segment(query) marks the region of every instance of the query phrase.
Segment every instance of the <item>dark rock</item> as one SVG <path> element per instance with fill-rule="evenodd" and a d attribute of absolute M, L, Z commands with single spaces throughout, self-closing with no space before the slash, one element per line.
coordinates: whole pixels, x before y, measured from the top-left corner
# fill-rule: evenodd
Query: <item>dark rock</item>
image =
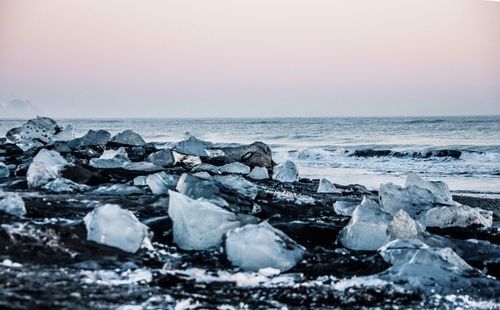
<path fill-rule="evenodd" d="M 212 148 L 208 149 L 208 154 L 207 158 L 203 157 L 202 160 L 205 162 L 217 165 L 222 165 L 234 162 L 241 162 L 250 167 L 251 168 L 258 166 L 265 167 L 271 170 L 274 164 L 272 160 L 272 153 L 269 147 L 264 142 L 254 142 L 253 144 L 233 147 Z"/>
<path fill-rule="evenodd" d="M 120 145 L 137 146 L 141 146 L 145 144 L 147 144 L 146 143 L 140 135 L 130 130 L 126 130 L 126 131 L 119 133 L 112 138 L 110 142 Z"/>
<path fill-rule="evenodd" d="M 146 151 L 143 147 L 137 146 L 127 150 L 128 158 L 133 162 L 137 162 L 144 161 L 145 159 Z"/>
<path fill-rule="evenodd" d="M 85 136 L 68 141 L 68 146 L 73 149 L 78 149 L 83 147 L 96 146 L 103 146 L 107 144 L 110 140 L 111 134 L 104 130 L 98 130 L 97 132 L 93 130 L 89 130 Z"/>
<path fill-rule="evenodd" d="M 88 168 L 81 165 L 76 164 L 74 165 L 68 165 L 64 167 L 61 171 L 61 176 L 74 182 L 82 184 L 91 185 L 96 185 L 101 184 L 107 181 L 107 178 L 103 172 L 99 170 L 95 169 Z"/>

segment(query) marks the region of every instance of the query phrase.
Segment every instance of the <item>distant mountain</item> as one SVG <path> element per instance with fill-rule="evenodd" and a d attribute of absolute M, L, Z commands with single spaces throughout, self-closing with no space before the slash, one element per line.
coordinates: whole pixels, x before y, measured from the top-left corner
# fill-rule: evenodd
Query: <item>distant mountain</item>
<path fill-rule="evenodd" d="M 36 107 L 28 100 L 15 99 L 5 102 L 0 102 L 0 119 L 7 118 L 18 118 L 23 119 L 28 118 L 32 118 L 40 114 L 40 110 Z"/>

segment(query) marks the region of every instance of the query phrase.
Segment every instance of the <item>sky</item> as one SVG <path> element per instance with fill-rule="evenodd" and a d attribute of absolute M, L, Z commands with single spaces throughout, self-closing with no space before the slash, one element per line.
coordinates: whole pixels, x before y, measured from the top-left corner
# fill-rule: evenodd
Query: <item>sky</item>
<path fill-rule="evenodd" d="M 0 0 L 0 103 L 14 99 L 28 100 L 48 117 L 218 117 L 365 116 L 492 115 L 500 115 L 500 2 L 479 0 L 382 0 L 376 1 L 346 0 L 45 0 Z"/>

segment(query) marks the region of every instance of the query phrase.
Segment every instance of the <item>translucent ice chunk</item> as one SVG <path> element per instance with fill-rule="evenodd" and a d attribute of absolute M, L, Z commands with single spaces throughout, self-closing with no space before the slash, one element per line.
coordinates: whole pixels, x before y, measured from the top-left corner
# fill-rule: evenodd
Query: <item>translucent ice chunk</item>
<path fill-rule="evenodd" d="M 209 172 L 213 174 L 220 174 L 221 172 L 218 167 L 211 164 L 202 163 L 202 164 L 196 166 L 190 171 L 193 172 L 200 172 L 204 171 Z"/>
<path fill-rule="evenodd" d="M 344 201 L 336 201 L 333 206 L 334 208 L 335 213 L 339 215 L 346 216 L 352 216 L 353 213 L 355 209 L 359 204 L 358 202 Z"/>
<path fill-rule="evenodd" d="M 365 197 L 362 202 L 354 211 L 348 225 L 341 230 L 338 236 L 342 244 L 347 248 L 355 250 L 376 250 L 389 241 L 387 233 L 388 226 L 392 219 L 391 215 L 385 212 L 373 201 Z"/>
<path fill-rule="evenodd" d="M 255 180 L 260 180 L 269 179 L 269 176 L 267 168 L 258 166 L 257 166 L 255 167 L 254 167 L 248 177 Z"/>
<path fill-rule="evenodd" d="M 491 228 L 493 219 L 493 212 L 477 208 L 472 208 L 468 206 L 460 205 L 452 206 L 435 207 L 424 212 L 418 219 L 420 223 L 425 226 L 438 227 L 442 228 L 449 227 L 466 227 L 475 224 Z"/>
<path fill-rule="evenodd" d="M 179 179 L 179 177 L 175 175 L 170 175 L 164 172 L 160 172 L 153 174 L 149 175 L 146 179 L 146 183 L 149 187 L 153 194 L 167 194 L 169 189 L 175 189 L 176 186 Z"/>
<path fill-rule="evenodd" d="M 389 239 L 393 240 L 394 239 L 407 239 L 416 238 L 419 231 L 419 227 L 417 223 L 403 210 L 399 210 L 394 216 L 392 222 L 388 226 L 387 232 Z"/>
<path fill-rule="evenodd" d="M 454 202 L 446 201 L 427 189 L 413 185 L 403 188 L 392 183 L 388 183 L 380 186 L 379 193 L 379 198 L 382 208 L 389 213 L 394 214 L 401 209 L 405 210 L 412 218 L 424 211 L 429 209 L 436 205 L 447 203 L 449 204 Z"/>
<path fill-rule="evenodd" d="M 218 183 L 224 187 L 233 191 L 244 197 L 251 199 L 255 199 L 258 193 L 258 187 L 244 178 L 238 175 L 227 175 L 223 176 L 221 175 L 217 175 L 212 178 Z"/>
<path fill-rule="evenodd" d="M 57 152 L 52 150 L 41 149 L 38 153 L 34 158 L 28 169 L 27 174 L 27 180 L 29 187 L 36 188 L 46 184 L 57 177 L 58 177 L 61 170 L 64 166 L 68 164 L 66 160 Z"/>
<path fill-rule="evenodd" d="M 60 193 L 63 192 L 82 192 L 87 191 L 91 188 L 90 187 L 85 185 L 76 183 L 72 181 L 61 177 L 57 177 L 57 178 L 43 186 L 42 188 L 49 191 L 54 192 Z"/>
<path fill-rule="evenodd" d="M 274 268 L 283 271 L 293 268 L 296 264 L 303 256 L 305 249 L 281 231 L 274 228 L 266 222 L 257 225 L 251 224 L 238 228 L 232 230 L 228 232 L 225 244 L 228 260 L 233 264 L 245 270 L 253 271 L 257 271 L 262 268 Z"/>
<path fill-rule="evenodd" d="M 140 222 L 131 211 L 125 210 L 116 205 L 110 204 L 106 204 L 95 209 L 84 217 L 84 220 L 87 231 L 87 240 L 118 248 L 124 251 L 134 253 L 139 249 L 149 234 L 148 227 Z"/>
<path fill-rule="evenodd" d="M 195 200 L 177 192 L 169 191 L 170 196 L 168 213 L 173 222 L 173 241 L 181 248 L 187 250 L 203 250 L 213 248 L 219 246 L 223 236 L 228 230 L 241 226 L 235 214 L 225 210 L 207 201 Z"/>
<path fill-rule="evenodd" d="M 10 172 L 8 168 L 4 163 L 0 162 L 0 178 L 4 178 L 9 177 L 10 173 Z"/>
<path fill-rule="evenodd" d="M 220 167 L 219 166 L 219 171 L 222 173 L 243 174 L 245 175 L 250 173 L 250 167 L 240 162 L 234 162 L 232 163 L 226 164 Z"/>
<path fill-rule="evenodd" d="M 297 166 L 291 161 L 286 161 L 286 162 L 274 168 L 273 179 L 282 182 L 294 182 L 298 180 L 298 176 L 299 174 Z"/>
<path fill-rule="evenodd" d="M 210 142 L 200 140 L 194 137 L 191 137 L 186 140 L 181 141 L 174 144 L 173 149 L 178 152 L 184 154 L 199 156 L 208 156 L 208 155 L 205 149 L 213 147 L 213 144 Z"/>
<path fill-rule="evenodd" d="M 94 194 L 103 195 L 129 195 L 144 194 L 144 191 L 140 188 L 133 186 L 122 184 L 116 184 L 112 185 L 102 185 L 100 186 L 96 189 L 88 193 Z"/>
<path fill-rule="evenodd" d="M 11 193 L 3 192 L 0 188 L 0 210 L 9 214 L 20 217 L 24 216 L 26 214 L 26 210 L 24 202 L 20 195 L 16 193 Z"/>
<path fill-rule="evenodd" d="M 73 129 L 72 125 L 68 124 L 62 131 L 54 135 L 52 138 L 53 141 L 68 141 L 73 139 Z"/>
<path fill-rule="evenodd" d="M 114 150 L 105 150 L 102 155 L 98 158 L 94 158 L 90 160 L 90 165 L 96 168 L 120 168 L 124 167 L 128 164 L 130 164 L 127 153 L 123 147 L 118 148 L 120 149 Z"/>
<path fill-rule="evenodd" d="M 452 197 L 447 184 L 441 181 L 427 181 L 418 176 L 414 174 L 410 174 L 407 178 L 405 187 L 407 188 L 413 185 L 422 188 L 424 188 L 430 191 L 437 197 L 440 202 L 444 203 L 448 202 L 452 202 Z"/>
<path fill-rule="evenodd" d="M 171 150 L 169 149 L 164 149 L 159 151 L 158 151 L 151 154 L 147 157 L 146 161 L 150 162 L 156 165 L 165 167 L 173 165 L 175 162 L 175 160 Z"/>
<path fill-rule="evenodd" d="M 343 192 L 341 190 L 336 188 L 335 185 L 328 180 L 324 178 L 323 177 L 320 181 L 319 186 L 317 192 L 320 193 L 332 193 L 339 194 Z"/>
<path fill-rule="evenodd" d="M 146 143 L 140 135 L 130 130 L 126 130 L 126 131 L 119 133 L 112 138 L 111 141 L 112 142 L 125 145 L 136 146 L 140 146 L 145 144 Z"/>

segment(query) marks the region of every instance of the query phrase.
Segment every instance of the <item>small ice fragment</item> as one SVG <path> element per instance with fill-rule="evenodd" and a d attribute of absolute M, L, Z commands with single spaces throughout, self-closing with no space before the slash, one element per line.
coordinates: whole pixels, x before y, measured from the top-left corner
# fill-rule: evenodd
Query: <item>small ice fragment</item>
<path fill-rule="evenodd" d="M 305 252 L 305 248 L 298 244 L 281 231 L 274 228 L 266 222 L 258 224 L 250 224 L 232 230 L 227 233 L 225 245 L 228 259 L 234 265 L 240 267 L 244 270 L 255 271 L 261 270 L 264 268 L 271 268 L 280 270 L 282 272 L 293 268 L 296 264 L 303 256 Z"/>
<path fill-rule="evenodd" d="M 194 200 L 184 195 L 174 191 L 169 191 L 169 206 L 168 213 L 173 222 L 173 241 L 181 248 L 187 250 L 204 250 L 219 246 L 222 240 L 223 235 L 230 229 L 241 226 L 235 214 L 225 210 L 207 201 Z"/>
<path fill-rule="evenodd" d="M 418 220 L 423 225 L 427 227 L 438 227 L 442 228 L 449 227 L 466 227 L 474 224 L 486 227 L 491 227 L 493 220 L 493 212 L 478 208 L 474 208 L 463 205 L 458 205 L 454 206 L 448 206 L 436 207 L 428 210 L 421 214 Z"/>
<path fill-rule="evenodd" d="M 209 172 L 213 174 L 220 174 L 221 172 L 217 166 L 210 164 L 203 163 L 201 164 L 196 166 L 192 168 L 191 172 L 200 172 L 204 171 Z"/>
<path fill-rule="evenodd" d="M 392 216 L 380 208 L 377 203 L 365 197 L 362 202 L 354 211 L 348 225 L 341 230 L 338 237 L 342 244 L 347 248 L 355 250 L 363 250 L 372 251 L 377 249 L 389 241 L 387 234 L 388 226 L 392 219 Z"/>
<path fill-rule="evenodd" d="M 250 173 L 250 167 L 240 162 L 235 162 L 227 164 L 226 164 L 218 168 L 221 173 L 242 174 L 246 175 Z"/>
<path fill-rule="evenodd" d="M 339 215 L 346 216 L 352 216 L 353 213 L 355 209 L 359 204 L 358 202 L 344 201 L 340 201 L 340 200 L 335 202 L 333 206 L 334 208 L 334 212 Z"/>
<path fill-rule="evenodd" d="M 176 186 L 179 178 L 178 176 L 170 175 L 163 171 L 161 172 L 149 175 L 146 179 L 146 183 L 149 187 L 153 194 L 167 194 L 169 189 L 174 189 Z"/>
<path fill-rule="evenodd" d="M 156 165 L 165 167 L 173 165 L 175 162 L 175 160 L 171 150 L 169 149 L 163 149 L 156 152 L 152 153 L 147 157 L 146 161 L 152 163 Z"/>
<path fill-rule="evenodd" d="M 143 176 L 138 176 L 133 179 L 133 185 L 136 186 L 147 186 L 146 180 L 148 176 L 142 175 Z"/>
<path fill-rule="evenodd" d="M 94 194 L 103 195 L 129 195 L 144 194 L 144 191 L 140 188 L 133 186 L 122 184 L 116 184 L 112 185 L 102 185 L 100 186 L 96 189 L 88 193 Z"/>
<path fill-rule="evenodd" d="M 128 163 L 123 167 L 125 170 L 134 171 L 155 172 L 163 170 L 162 167 L 156 165 L 152 163 L 142 161 L 144 162 L 134 162 Z"/>
<path fill-rule="evenodd" d="M 73 129 L 72 125 L 68 124 L 62 131 L 54 135 L 52 138 L 53 141 L 68 141 L 73 139 Z"/>
<path fill-rule="evenodd" d="M 335 187 L 335 185 L 328 180 L 324 178 L 323 177 L 320 181 L 317 192 L 320 193 L 330 193 L 341 194 L 342 192 L 341 190 Z"/>
<path fill-rule="evenodd" d="M 0 188 L 0 210 L 9 214 L 20 217 L 24 216 L 26 214 L 26 210 L 24 202 L 20 195 L 17 193 L 11 193 L 3 192 Z"/>
<path fill-rule="evenodd" d="M 0 178 L 4 178 L 9 177 L 10 173 L 9 168 L 2 162 L 0 162 Z"/>
<path fill-rule="evenodd" d="M 409 239 L 417 237 L 418 233 L 418 225 L 404 210 L 399 210 L 394 216 L 392 221 L 388 226 L 387 232 L 389 239 L 393 240 L 394 239 Z"/>
<path fill-rule="evenodd" d="M 106 204 L 95 209 L 84 217 L 84 221 L 87 229 L 87 239 L 99 243 L 118 248 L 127 252 L 134 253 L 138 250 L 145 239 L 148 238 L 149 232 L 148 227 L 140 222 L 131 211 L 125 210 L 116 205 L 110 204 Z"/>
<path fill-rule="evenodd" d="M 244 197 L 251 199 L 255 199 L 258 193 L 258 187 L 253 183 L 247 180 L 239 175 L 217 175 L 212 177 L 216 182 L 224 187 L 233 191 Z"/>
<path fill-rule="evenodd" d="M 34 158 L 28 169 L 26 177 L 29 187 L 34 188 L 40 187 L 46 184 L 50 181 L 58 177 L 61 170 L 64 166 L 68 164 L 66 160 L 57 152 L 52 150 L 41 149 L 38 153 Z"/>
<path fill-rule="evenodd" d="M 249 173 L 248 177 L 255 180 L 260 180 L 269 179 L 269 176 L 267 168 L 258 166 L 257 166 L 255 167 L 254 167 L 250 174 Z"/>
<path fill-rule="evenodd" d="M 130 163 L 127 153 L 123 147 L 118 148 L 120 149 L 114 150 L 105 150 L 102 155 L 98 158 L 94 158 L 90 160 L 90 166 L 97 168 L 121 168 L 125 166 Z"/>
<path fill-rule="evenodd" d="M 57 178 L 46 184 L 42 187 L 44 189 L 53 192 L 57 193 L 68 192 L 82 192 L 90 190 L 90 187 L 86 185 L 76 183 L 70 180 L 61 177 L 57 177 Z"/>
<path fill-rule="evenodd" d="M 286 162 L 274 168 L 273 179 L 282 182 L 295 182 L 298 180 L 298 176 L 299 174 L 297 166 L 291 161 L 287 160 Z"/>

